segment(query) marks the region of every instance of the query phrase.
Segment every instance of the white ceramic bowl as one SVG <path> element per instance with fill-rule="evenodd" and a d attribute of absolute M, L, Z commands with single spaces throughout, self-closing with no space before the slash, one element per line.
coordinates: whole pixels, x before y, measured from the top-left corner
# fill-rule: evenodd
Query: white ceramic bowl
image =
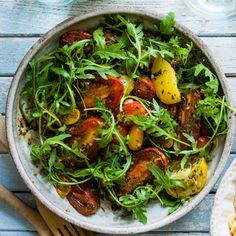
<path fill-rule="evenodd" d="M 163 16 L 156 13 L 139 10 L 135 8 L 123 9 L 109 9 L 95 11 L 68 19 L 55 27 L 38 40 L 25 56 L 20 64 L 12 82 L 8 97 L 7 106 L 7 134 L 11 153 L 17 168 L 26 184 L 36 197 L 45 205 L 54 212 L 68 221 L 77 225 L 94 231 L 115 234 L 136 233 L 143 232 L 162 227 L 180 218 L 194 208 L 209 192 L 214 185 L 220 174 L 224 166 L 231 147 L 233 134 L 233 114 L 229 113 L 229 131 L 227 135 L 222 138 L 214 158 L 209 164 L 209 170 L 207 182 L 203 190 L 178 210 L 171 215 L 167 215 L 167 209 L 162 207 L 157 203 L 148 204 L 147 211 L 148 223 L 144 225 L 136 221 L 131 221 L 123 219 L 118 216 L 107 207 L 103 205 L 104 210 L 100 209 L 95 215 L 88 217 L 81 215 L 69 204 L 67 200 L 62 200 L 55 191 L 51 183 L 48 182 L 39 174 L 37 169 L 30 160 L 30 148 L 26 140 L 19 136 L 18 127 L 21 116 L 19 109 L 19 94 L 25 82 L 25 73 L 27 69 L 29 61 L 34 57 L 40 57 L 58 45 L 58 40 L 61 34 L 73 28 L 87 29 L 96 27 L 105 14 L 124 14 L 129 16 L 142 18 L 149 26 L 154 22 L 158 22 Z M 219 78 L 222 89 L 227 101 L 231 101 L 224 74 L 212 56 L 205 44 L 190 31 L 180 24 L 176 23 L 176 29 L 191 40 L 203 53 L 206 58 L 210 61 L 213 69 Z"/>

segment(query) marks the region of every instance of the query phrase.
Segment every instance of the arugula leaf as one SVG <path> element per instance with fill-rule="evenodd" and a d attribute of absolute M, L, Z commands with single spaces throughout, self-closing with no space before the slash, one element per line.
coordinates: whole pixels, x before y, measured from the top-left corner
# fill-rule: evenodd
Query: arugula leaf
<path fill-rule="evenodd" d="M 185 138 L 190 142 L 193 150 L 195 150 L 197 147 L 197 142 L 194 138 L 194 137 L 186 133 L 182 133 Z"/>
<path fill-rule="evenodd" d="M 211 71 L 211 70 L 201 63 L 195 66 L 194 76 L 196 77 L 200 75 L 202 73 L 204 73 L 205 77 L 208 77 L 209 79 L 210 80 L 205 83 L 206 87 L 203 91 L 204 95 L 209 96 L 209 95 L 213 95 L 217 94 L 219 85 L 219 83 L 216 76 Z"/>
<path fill-rule="evenodd" d="M 224 101 L 224 96 L 223 98 L 219 98 L 214 96 L 206 96 L 205 99 L 199 101 L 197 105 L 197 109 L 196 111 L 198 116 L 202 116 L 212 130 L 215 130 L 218 126 L 218 135 L 224 134 L 227 133 L 228 127 L 228 116 L 225 107 L 229 107 L 229 104 Z"/>
<path fill-rule="evenodd" d="M 141 223 L 146 224 L 147 222 L 147 216 L 144 214 L 145 210 L 140 207 L 136 207 L 131 211 L 133 211 L 133 215 L 134 219 L 138 219 Z"/>
<path fill-rule="evenodd" d="M 149 39 L 150 42 L 155 45 L 158 49 L 159 50 L 157 50 L 161 57 L 166 58 L 171 60 L 173 64 L 183 63 L 181 64 L 185 65 L 187 62 L 188 58 L 193 46 L 192 41 L 190 44 L 186 44 L 186 47 L 182 47 L 180 44 L 180 40 L 178 36 L 172 36 L 169 41 L 170 42 L 163 42 L 159 37 L 155 39 Z"/>
<path fill-rule="evenodd" d="M 173 12 L 169 12 L 167 16 L 162 19 L 160 23 L 160 29 L 161 33 L 165 35 L 169 35 L 173 34 L 174 30 L 175 20 L 175 16 Z"/>
<path fill-rule="evenodd" d="M 188 199 L 188 198 L 175 199 L 164 193 L 162 193 L 161 196 L 162 201 L 162 205 L 166 207 L 172 207 L 168 210 L 168 214 L 171 214 L 184 204 Z"/>
<path fill-rule="evenodd" d="M 118 43 L 113 43 L 115 44 L 112 44 L 103 48 L 103 49 L 96 50 L 93 54 L 92 57 L 94 57 L 98 56 L 102 59 L 105 59 L 108 63 L 109 59 L 111 64 L 112 61 L 110 60 L 115 59 L 125 60 L 128 59 L 127 53 L 126 53 L 122 44 Z"/>
<path fill-rule="evenodd" d="M 122 17 L 120 16 L 118 16 L 118 20 L 119 18 L 123 24 L 124 23 L 126 25 L 127 29 L 127 36 L 129 40 L 134 47 L 137 51 L 137 58 L 133 53 L 133 58 L 135 59 L 136 63 L 136 65 L 133 72 L 132 73 L 131 77 L 135 77 L 135 75 L 138 69 L 141 59 L 141 55 L 142 51 L 141 51 L 143 43 L 142 41 L 144 34 L 142 30 L 143 29 L 143 25 L 141 24 L 136 27 L 134 24 L 127 21 Z"/>
<path fill-rule="evenodd" d="M 103 28 L 99 27 L 101 28 L 96 29 L 93 33 L 93 37 L 95 41 L 98 48 L 100 49 L 104 49 L 106 45 L 105 39 L 103 31 Z"/>
<path fill-rule="evenodd" d="M 163 188 L 168 188 L 176 186 L 185 189 L 188 187 L 181 181 L 176 179 L 171 179 L 166 173 L 165 175 L 158 166 L 154 166 L 153 164 L 149 163 L 147 165 L 150 172 L 154 175 L 156 179 L 155 179 L 157 183 L 163 186 Z"/>

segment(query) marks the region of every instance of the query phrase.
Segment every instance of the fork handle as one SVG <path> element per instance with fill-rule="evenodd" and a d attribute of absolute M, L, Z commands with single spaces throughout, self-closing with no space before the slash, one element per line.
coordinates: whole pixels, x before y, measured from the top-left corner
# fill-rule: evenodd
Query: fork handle
<path fill-rule="evenodd" d="M 28 206 L 16 197 L 14 194 L 1 184 L 0 185 L 0 198 L 7 202 L 10 205 L 14 208 L 26 218 L 36 229 L 41 236 L 52 236 L 52 234 L 48 227 L 41 216 L 34 210 Z"/>
<path fill-rule="evenodd" d="M 5 119 L 4 117 L 0 115 L 0 153 L 4 153 L 9 152 L 8 142 L 7 139 L 6 134 L 5 123 Z"/>

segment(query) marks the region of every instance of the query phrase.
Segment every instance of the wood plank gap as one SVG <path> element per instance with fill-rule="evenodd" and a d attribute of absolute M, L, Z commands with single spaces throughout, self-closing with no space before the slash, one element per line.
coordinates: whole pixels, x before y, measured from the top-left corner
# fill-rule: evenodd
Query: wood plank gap
<path fill-rule="evenodd" d="M 218 37 L 216 38 L 231 37 L 236 37 L 236 33 L 227 33 L 219 34 L 221 33 L 214 34 L 216 33 L 212 34 L 205 33 L 201 34 L 197 34 L 198 37 L 210 37 L 208 38 L 215 37 L 215 38 Z"/>
<path fill-rule="evenodd" d="M 32 192 L 30 191 L 19 191 L 15 190 L 17 191 L 11 191 L 15 194 L 30 194 Z"/>
<path fill-rule="evenodd" d="M 16 74 L 9 73 L 0 73 L 0 77 L 12 77 Z"/>
<path fill-rule="evenodd" d="M 228 78 L 236 77 L 236 73 L 225 73 L 225 76 Z"/>
<path fill-rule="evenodd" d="M 214 195 L 216 194 L 216 190 L 211 190 L 209 193 L 209 194 Z"/>
<path fill-rule="evenodd" d="M 10 231 L 5 229 L 1 229 L 0 232 L 0 236 L 1 234 L 1 232 L 8 232 L 6 233 L 10 232 L 8 233 L 13 232 L 23 232 L 28 233 L 29 232 L 33 232 L 37 233 L 37 231 L 33 230 L 28 229 L 30 230 L 19 230 L 15 229 L 17 230 L 11 229 Z"/>
<path fill-rule="evenodd" d="M 0 33 L 0 38 L 38 38 L 44 35 L 42 34 L 4 34 Z"/>

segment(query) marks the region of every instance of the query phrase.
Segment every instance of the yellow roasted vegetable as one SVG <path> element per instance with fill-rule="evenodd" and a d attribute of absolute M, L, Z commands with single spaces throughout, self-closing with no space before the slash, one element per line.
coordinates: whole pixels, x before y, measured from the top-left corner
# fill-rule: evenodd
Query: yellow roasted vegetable
<path fill-rule="evenodd" d="M 193 157 L 186 163 L 186 167 L 183 169 L 180 168 L 180 161 L 172 163 L 172 167 L 173 171 L 170 177 L 170 178 L 180 180 L 186 185 L 186 189 L 185 189 L 178 187 L 174 187 L 166 189 L 167 193 L 172 196 L 176 198 L 183 197 L 188 197 L 197 193 L 201 191 L 204 186 L 206 182 L 207 177 L 208 167 L 206 162 L 205 159 L 197 156 L 194 157 Z"/>
<path fill-rule="evenodd" d="M 63 116 L 62 120 L 65 125 L 71 125 L 77 123 L 80 118 L 80 111 L 77 109 L 73 109 L 75 110 L 71 111 L 71 113 Z"/>
<path fill-rule="evenodd" d="M 124 92 L 126 96 L 129 95 L 134 88 L 134 80 L 127 76 L 128 75 L 123 75 L 120 77 L 120 81 L 121 80 L 123 85 L 125 89 L 124 88 Z"/>
<path fill-rule="evenodd" d="M 136 151 L 138 150 L 142 147 L 144 136 L 144 131 L 142 131 L 138 125 L 134 125 L 130 128 L 129 135 L 128 146 L 130 150 Z"/>
<path fill-rule="evenodd" d="M 179 90 L 177 86 L 177 78 L 174 70 L 170 64 L 165 60 L 160 57 L 155 59 L 152 67 L 151 74 L 152 72 L 152 77 L 151 77 L 155 87 L 157 97 L 161 100 L 160 101 L 166 104 L 175 104 L 181 101 L 181 95 Z"/>

